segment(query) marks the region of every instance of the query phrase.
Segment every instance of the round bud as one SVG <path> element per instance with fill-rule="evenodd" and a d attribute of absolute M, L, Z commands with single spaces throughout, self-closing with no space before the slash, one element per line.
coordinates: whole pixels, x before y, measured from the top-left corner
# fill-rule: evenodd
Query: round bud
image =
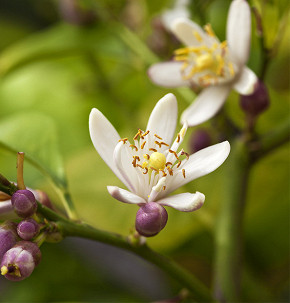
<path fill-rule="evenodd" d="M 253 93 L 254 94 L 248 95 L 241 95 L 240 98 L 240 105 L 243 110 L 247 113 L 253 116 L 255 116 L 261 113 L 267 109 L 269 107 L 270 101 L 267 89 L 263 82 L 259 80 L 257 84 Z"/>
<path fill-rule="evenodd" d="M 17 225 L 12 222 L 7 222 L 0 226 L 0 263 L 4 255 L 9 249 L 15 245 L 17 240 L 16 226 Z"/>
<path fill-rule="evenodd" d="M 146 237 L 150 237 L 155 235 L 159 233 L 165 226 L 167 222 L 168 216 L 167 212 L 164 207 L 159 204 L 155 202 L 149 202 L 144 205 L 140 207 L 136 215 L 135 227 L 139 234 Z"/>
<path fill-rule="evenodd" d="M 24 240 L 30 240 L 38 234 L 40 228 L 36 221 L 33 219 L 27 219 L 20 222 L 17 227 L 17 232 L 20 238 L 21 238 Z"/>
<path fill-rule="evenodd" d="M 27 190 L 19 190 L 14 193 L 11 198 L 12 205 L 14 209 L 18 216 L 25 218 L 30 216 L 34 214 L 36 212 L 37 206 L 37 205 L 34 194 L 30 191 L 26 189 Z"/>
<path fill-rule="evenodd" d="M 198 151 L 211 145 L 212 141 L 210 134 L 206 130 L 202 129 L 199 129 L 193 133 L 190 139 L 189 146 L 190 152 L 193 153 L 197 152 Z"/>
<path fill-rule="evenodd" d="M 8 279 L 12 281 L 19 281 L 24 279 L 30 276 L 34 269 L 39 263 L 41 258 L 41 253 L 38 247 L 35 243 L 26 241 L 20 241 L 13 247 L 7 251 L 4 255 L 0 267 L 2 276 L 3 275 Z"/>

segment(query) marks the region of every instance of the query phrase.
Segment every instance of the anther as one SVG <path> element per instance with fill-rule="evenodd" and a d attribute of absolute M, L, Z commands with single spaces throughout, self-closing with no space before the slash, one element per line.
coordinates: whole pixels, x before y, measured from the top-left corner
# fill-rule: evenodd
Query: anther
<path fill-rule="evenodd" d="M 146 167 L 142 168 L 145 169 L 145 173 L 144 171 L 143 174 L 147 174 L 148 172 L 148 168 Z"/>
<path fill-rule="evenodd" d="M 153 148 L 149 148 L 150 151 L 157 152 L 157 150 Z"/>
<path fill-rule="evenodd" d="M 139 148 L 143 149 L 146 143 L 146 141 L 144 141 L 141 145 L 141 147 Z"/>
<path fill-rule="evenodd" d="M 186 177 L 185 173 L 185 169 L 182 169 L 182 173 L 184 178 Z"/>
<path fill-rule="evenodd" d="M 168 175 L 163 171 L 165 170 L 159 169 L 160 172 L 162 172 L 163 176 L 164 177 Z"/>
<path fill-rule="evenodd" d="M 159 147 L 160 149 L 161 147 L 161 143 L 159 141 L 155 141 L 155 145 L 156 143 Z"/>
<path fill-rule="evenodd" d="M 154 135 L 155 137 L 161 140 L 163 139 L 159 136 L 155 134 Z"/>
<path fill-rule="evenodd" d="M 137 152 L 138 150 L 138 148 L 133 144 L 131 144 L 130 147 L 134 148 Z"/>
<path fill-rule="evenodd" d="M 170 162 L 166 162 L 165 166 L 171 165 L 172 167 L 172 163 Z"/>
<path fill-rule="evenodd" d="M 168 166 L 166 167 L 169 173 L 169 175 L 173 176 L 171 175 L 173 175 L 173 170 Z"/>
<path fill-rule="evenodd" d="M 148 154 L 144 154 L 143 157 L 148 160 L 150 159 L 150 156 Z"/>
<path fill-rule="evenodd" d="M 165 191 L 166 187 L 167 186 L 163 186 L 163 190 Z"/>
<path fill-rule="evenodd" d="M 179 168 L 180 164 L 181 166 L 181 161 L 179 161 L 176 167 Z"/>
<path fill-rule="evenodd" d="M 148 133 L 151 131 L 147 130 L 145 133 L 140 135 L 140 136 L 143 140 L 145 136 L 149 134 Z"/>
<path fill-rule="evenodd" d="M 178 132 L 177 139 L 177 143 L 181 142 L 180 141 L 180 134 Z"/>
<path fill-rule="evenodd" d="M 155 171 L 158 172 L 158 170 L 151 166 L 150 169 Z"/>
<path fill-rule="evenodd" d="M 121 139 L 117 142 L 123 142 L 123 144 L 127 143 L 125 142 L 128 141 L 128 138 L 123 138 L 125 139 Z"/>
<path fill-rule="evenodd" d="M 188 161 L 189 157 L 189 154 L 186 152 L 182 150 L 181 155 L 185 155 Z"/>
<path fill-rule="evenodd" d="M 169 146 L 167 143 L 163 142 L 159 143 L 162 145 Z"/>

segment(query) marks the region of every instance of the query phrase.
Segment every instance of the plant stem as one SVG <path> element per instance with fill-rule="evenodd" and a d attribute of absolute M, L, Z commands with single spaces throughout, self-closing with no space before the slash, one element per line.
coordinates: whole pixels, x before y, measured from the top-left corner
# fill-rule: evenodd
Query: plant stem
<path fill-rule="evenodd" d="M 146 245 L 136 245 L 132 244 L 123 236 L 99 230 L 82 223 L 78 223 L 62 219 L 56 223 L 63 236 L 80 237 L 97 241 L 124 249 L 134 253 L 146 260 L 156 265 L 180 283 L 184 287 L 191 291 L 196 300 L 201 301 L 212 302 L 213 300 L 208 289 L 197 279 L 190 273 L 181 267 L 172 260 L 152 250 Z"/>
<path fill-rule="evenodd" d="M 238 139 L 232 143 L 231 153 L 225 165 L 226 174 L 225 185 L 225 194 L 222 203 L 216 230 L 215 238 L 216 244 L 216 250 L 214 274 L 214 286 L 215 298 L 224 302 L 239 301 L 240 291 L 240 283 L 242 255 L 242 222 L 245 203 L 250 166 L 250 159 L 245 142 Z"/>

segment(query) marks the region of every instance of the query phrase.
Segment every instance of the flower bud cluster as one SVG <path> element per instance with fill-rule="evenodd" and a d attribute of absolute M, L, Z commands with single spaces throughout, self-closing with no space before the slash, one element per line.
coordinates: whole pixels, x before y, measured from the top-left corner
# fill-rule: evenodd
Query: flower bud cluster
<path fill-rule="evenodd" d="M 40 228 L 39 224 L 31 216 L 35 215 L 37 208 L 37 203 L 34 194 L 26 189 L 24 190 L 19 190 L 14 193 L 11 198 L 11 203 L 15 212 L 21 220 L 18 224 L 13 222 L 6 222 L 0 226 L 0 268 L 1 274 L 11 281 L 20 281 L 30 276 L 34 269 L 39 264 L 41 257 L 41 253 L 37 244 L 33 241 L 38 234 L 39 234 Z"/>

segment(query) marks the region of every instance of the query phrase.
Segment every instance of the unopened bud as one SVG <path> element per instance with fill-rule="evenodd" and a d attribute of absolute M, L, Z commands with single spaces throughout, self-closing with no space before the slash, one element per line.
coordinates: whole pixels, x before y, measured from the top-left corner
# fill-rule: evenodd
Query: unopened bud
<path fill-rule="evenodd" d="M 241 95 L 240 98 L 240 105 L 243 110 L 248 114 L 253 115 L 251 116 L 256 116 L 264 111 L 269 107 L 270 101 L 267 89 L 263 82 L 259 80 L 256 85 L 254 92 L 250 95 Z"/>
<path fill-rule="evenodd" d="M 1 272 L 6 278 L 12 281 L 19 281 L 24 279 L 30 276 L 34 269 L 39 263 L 41 259 L 41 253 L 38 247 L 35 243 L 26 241 L 20 241 L 13 247 L 7 251 L 4 255 L 0 266 Z"/>
<path fill-rule="evenodd" d="M 48 196 L 45 192 L 40 190 L 36 190 L 35 193 L 35 195 L 38 201 L 43 205 L 53 210 L 54 210 L 54 209 L 53 205 Z"/>
<path fill-rule="evenodd" d="M 190 152 L 191 154 L 196 152 L 211 145 L 212 144 L 212 140 L 210 135 L 207 131 L 203 129 L 199 129 L 193 133 L 190 139 L 189 146 Z"/>
<path fill-rule="evenodd" d="M 18 216 L 25 218 L 30 216 L 34 214 L 36 212 L 37 206 L 37 205 L 34 194 L 30 191 L 26 189 L 27 190 L 19 190 L 14 193 L 11 198 L 12 205 L 14 209 Z"/>
<path fill-rule="evenodd" d="M 17 240 L 16 226 L 17 225 L 12 222 L 5 222 L 4 224 L 0 226 L 0 263 L 4 255 L 9 249 L 15 245 Z"/>
<path fill-rule="evenodd" d="M 17 232 L 20 238 L 21 238 L 24 240 L 30 240 L 34 237 L 39 233 L 40 228 L 36 221 L 33 219 L 27 219 L 20 222 L 17 227 Z"/>
<path fill-rule="evenodd" d="M 140 207 L 138 211 L 136 216 L 135 227 L 139 234 L 146 237 L 150 237 L 155 235 L 159 233 L 165 226 L 167 222 L 168 216 L 167 212 L 164 207 L 159 204 L 155 202 L 149 202 L 144 205 Z"/>

